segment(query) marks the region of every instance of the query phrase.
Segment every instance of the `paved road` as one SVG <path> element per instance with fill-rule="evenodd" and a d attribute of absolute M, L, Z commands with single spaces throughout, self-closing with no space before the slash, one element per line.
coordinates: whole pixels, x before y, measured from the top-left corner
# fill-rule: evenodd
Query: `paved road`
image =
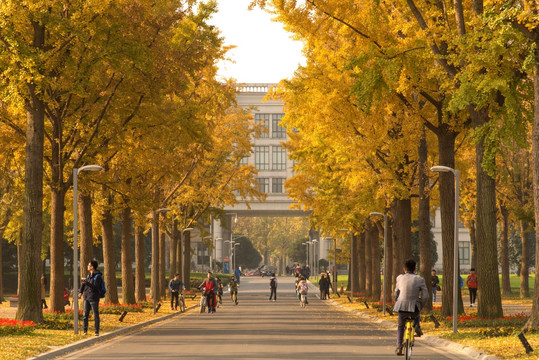
<path fill-rule="evenodd" d="M 152 326 L 130 335 L 120 337 L 62 357 L 62 359 L 196 359 L 322 359 L 326 360 L 337 359 L 399 359 L 394 355 L 395 331 L 385 329 L 321 301 L 311 294 L 309 304 L 306 309 L 300 308 L 294 293 L 292 278 L 279 277 L 278 302 L 269 302 L 269 278 L 242 278 L 238 306 L 234 306 L 225 293 L 224 304 L 215 314 L 201 314 L 195 311 Z M 422 344 L 418 341 L 414 350 L 413 358 L 426 360 L 443 359 L 470 359 L 462 355 L 455 355 Z"/>

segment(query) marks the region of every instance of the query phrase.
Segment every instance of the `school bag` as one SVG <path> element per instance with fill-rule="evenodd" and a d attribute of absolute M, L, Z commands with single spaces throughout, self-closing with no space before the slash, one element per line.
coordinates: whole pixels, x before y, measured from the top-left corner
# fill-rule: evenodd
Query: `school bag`
<path fill-rule="evenodd" d="M 305 295 L 306 295 L 308 291 L 308 287 L 307 283 L 303 282 L 300 287 L 300 294 Z"/>
<path fill-rule="evenodd" d="M 98 290 L 99 299 L 100 298 L 104 298 L 106 294 L 106 288 L 104 280 L 103 281 L 102 279 L 101 284 L 97 290 Z M 94 283 L 98 282 L 97 281 L 97 277 L 101 275 L 100 273 L 99 273 L 94 276 Z"/>
<path fill-rule="evenodd" d="M 273 277 L 270 281 L 270 287 L 272 287 L 272 288 L 276 287 L 275 277 L 274 279 Z"/>

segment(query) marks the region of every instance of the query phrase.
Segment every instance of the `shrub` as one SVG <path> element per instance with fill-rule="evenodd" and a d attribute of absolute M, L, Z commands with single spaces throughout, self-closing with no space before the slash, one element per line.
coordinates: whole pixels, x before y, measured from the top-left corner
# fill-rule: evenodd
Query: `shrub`
<path fill-rule="evenodd" d="M 32 333 L 36 327 L 35 323 L 31 321 L 24 321 L 9 319 L 0 318 L 0 336 L 24 335 Z"/>
<path fill-rule="evenodd" d="M 73 328 L 74 310 L 69 310 L 62 312 L 51 312 L 48 310 L 43 310 L 44 323 L 38 325 L 38 328 L 44 329 L 61 330 L 65 330 Z M 81 319 L 82 317 L 83 311 L 79 309 L 79 315 Z"/>

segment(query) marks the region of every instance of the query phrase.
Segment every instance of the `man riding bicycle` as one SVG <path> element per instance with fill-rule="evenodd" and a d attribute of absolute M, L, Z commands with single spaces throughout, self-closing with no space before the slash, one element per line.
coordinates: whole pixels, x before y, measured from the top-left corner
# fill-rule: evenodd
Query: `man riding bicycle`
<path fill-rule="evenodd" d="M 230 281 L 229 283 L 230 295 L 232 300 L 236 305 L 238 304 L 237 297 L 238 290 L 239 284 L 236 280 L 234 276 L 233 276 Z"/>
<path fill-rule="evenodd" d="M 397 356 L 403 355 L 402 348 L 404 329 L 407 317 L 412 317 L 415 319 L 415 328 L 418 338 L 422 335 L 419 319 L 419 314 L 421 310 L 427 302 L 429 298 L 428 290 L 425 281 L 422 277 L 415 275 L 416 263 L 414 259 L 407 259 L 404 264 L 404 274 L 399 275 L 396 280 L 395 293 L 395 305 L 393 310 L 398 312 L 397 345 L 395 352 Z"/>

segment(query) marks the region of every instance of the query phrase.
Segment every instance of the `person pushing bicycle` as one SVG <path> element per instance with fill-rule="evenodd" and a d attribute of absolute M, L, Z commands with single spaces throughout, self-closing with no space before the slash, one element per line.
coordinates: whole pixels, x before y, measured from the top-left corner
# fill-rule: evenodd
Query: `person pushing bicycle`
<path fill-rule="evenodd" d="M 407 317 L 414 317 L 415 323 L 416 336 L 420 337 L 422 333 L 420 326 L 419 317 L 420 311 L 426 304 L 429 298 L 428 290 L 425 281 L 422 277 L 415 275 L 416 263 L 414 259 L 407 259 L 404 264 L 404 274 L 399 275 L 396 280 L 395 293 L 395 305 L 393 310 L 398 312 L 397 345 L 395 352 L 397 356 L 403 355 L 402 348 L 404 329 Z"/>

